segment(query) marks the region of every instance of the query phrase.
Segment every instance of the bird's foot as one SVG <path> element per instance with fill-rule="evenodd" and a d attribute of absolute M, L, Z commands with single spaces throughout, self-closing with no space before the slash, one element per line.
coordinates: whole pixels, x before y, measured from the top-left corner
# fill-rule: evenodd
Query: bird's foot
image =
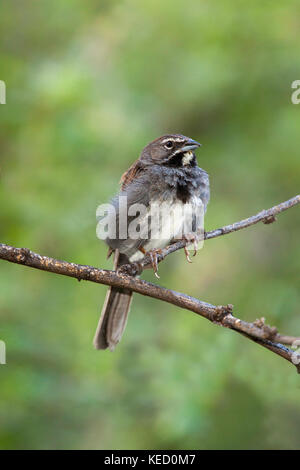
<path fill-rule="evenodd" d="M 199 237 L 196 233 L 192 233 L 183 236 L 183 240 L 187 242 L 187 244 L 184 248 L 185 255 L 188 262 L 192 264 L 192 260 L 190 258 L 188 246 L 192 245 L 193 243 L 194 251 L 193 256 L 196 256 L 198 249 Z"/>
<path fill-rule="evenodd" d="M 154 249 L 146 253 L 150 256 L 151 264 L 155 275 L 159 280 L 160 276 L 158 274 L 158 255 L 162 255 L 162 249 Z"/>

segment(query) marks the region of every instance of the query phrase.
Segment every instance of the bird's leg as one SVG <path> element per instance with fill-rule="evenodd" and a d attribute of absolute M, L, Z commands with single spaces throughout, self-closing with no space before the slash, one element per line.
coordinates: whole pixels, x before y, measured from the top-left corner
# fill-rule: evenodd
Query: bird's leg
<path fill-rule="evenodd" d="M 155 276 L 159 279 L 160 277 L 158 274 L 158 255 L 162 255 L 162 249 L 155 249 L 151 250 L 148 252 L 146 252 L 144 248 L 140 247 L 139 250 L 146 255 L 147 253 L 150 257 L 151 263 Z"/>
<path fill-rule="evenodd" d="M 108 260 L 114 251 L 111 247 L 109 247 L 107 255 L 107 258 Z"/>
<path fill-rule="evenodd" d="M 189 243 L 188 244 L 188 245 L 193 244 L 194 248 L 194 251 L 193 256 L 196 256 L 198 249 L 199 238 L 196 233 L 190 233 L 192 234 L 183 235 L 183 240 Z M 186 246 L 184 248 L 186 258 L 189 263 L 191 263 L 192 262 L 189 255 L 189 251 L 186 244 Z"/>
<path fill-rule="evenodd" d="M 187 247 L 188 246 L 184 246 L 184 250 L 186 258 L 189 263 L 192 263 L 192 261 L 189 256 L 189 251 Z"/>
<path fill-rule="evenodd" d="M 151 250 L 149 253 L 151 261 L 152 266 L 154 271 L 155 276 L 159 279 L 160 277 L 158 274 L 158 267 L 157 254 L 156 250 Z"/>

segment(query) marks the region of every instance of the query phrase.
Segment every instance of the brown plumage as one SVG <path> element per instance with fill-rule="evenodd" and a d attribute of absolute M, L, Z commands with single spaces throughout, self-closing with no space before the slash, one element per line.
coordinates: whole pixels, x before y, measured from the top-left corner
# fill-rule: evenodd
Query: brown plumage
<path fill-rule="evenodd" d="M 127 187 L 125 186 L 129 185 L 138 175 L 138 173 L 142 171 L 142 166 L 140 160 L 136 160 L 130 167 L 122 176 L 120 182 L 122 191 L 123 190 Z"/>

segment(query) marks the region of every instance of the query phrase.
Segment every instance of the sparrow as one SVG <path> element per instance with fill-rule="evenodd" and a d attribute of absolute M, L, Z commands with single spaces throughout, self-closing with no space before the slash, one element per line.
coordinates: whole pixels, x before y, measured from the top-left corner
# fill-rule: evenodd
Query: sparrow
<path fill-rule="evenodd" d="M 205 213 L 210 196 L 210 188 L 208 174 L 198 166 L 195 151 L 201 144 L 191 138 L 178 134 L 170 134 L 158 138 L 150 143 L 144 148 L 139 157 L 121 177 L 121 189 L 118 195 L 111 201 L 114 209 L 110 216 L 115 218 L 114 223 L 118 228 L 113 235 L 109 233 L 105 240 L 109 247 L 109 255 L 114 253 L 114 269 L 122 273 L 122 266 L 132 263 L 141 263 L 146 254 L 150 255 L 155 274 L 157 274 L 157 255 L 161 249 L 178 240 L 177 233 L 182 233 L 180 237 L 197 243 L 196 233 L 200 223 L 196 216 L 201 212 Z M 108 349 L 113 350 L 119 342 L 125 329 L 132 299 L 132 291 L 125 288 L 109 287 L 93 342 L 96 349 Z M 181 215 L 172 219 L 174 231 L 170 233 L 164 233 L 164 229 L 169 222 L 170 214 L 175 214 L 174 209 L 187 207 L 191 207 L 193 221 L 192 236 L 184 231 L 185 216 Z M 120 233 L 119 224 L 122 216 L 120 200 L 126 200 L 127 204 L 126 222 L 130 228 L 130 222 L 135 221 L 135 227 L 139 230 L 140 236 L 133 236 L 127 226 L 125 235 Z M 154 217 L 151 210 L 157 203 L 163 204 L 166 209 L 164 216 Z M 134 218 L 132 208 L 146 208 L 138 217 Z M 190 260 L 186 251 L 188 262 Z"/>

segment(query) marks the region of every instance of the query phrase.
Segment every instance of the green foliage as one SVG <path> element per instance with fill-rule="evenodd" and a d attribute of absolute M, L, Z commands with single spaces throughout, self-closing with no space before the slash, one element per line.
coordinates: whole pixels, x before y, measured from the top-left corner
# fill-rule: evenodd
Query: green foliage
<path fill-rule="evenodd" d="M 95 213 L 97 205 L 108 200 L 117 190 L 119 177 L 149 140 L 167 132 L 181 132 L 204 143 L 197 160 L 211 175 L 212 197 L 206 219 L 206 230 L 238 220 L 299 193 L 299 107 L 291 104 L 291 82 L 299 78 L 299 39 L 298 2 L 277 1 L 190 1 L 170 0 L 42 1 L 28 0 L 22 9 L 16 0 L 11 0 L 1 7 L 1 77 L 7 84 L 7 105 L 1 105 L 0 241 L 71 261 L 108 267 L 105 245 L 95 238 Z M 7 366 L 0 366 L 0 448 L 186 448 L 299 448 L 300 419 L 299 380 L 293 368 L 286 362 L 230 331 L 222 330 L 191 313 L 136 295 L 125 337 L 114 353 L 93 351 L 91 343 L 106 288 L 0 262 L 0 337 L 7 345 Z M 161 284 L 216 304 L 234 303 L 236 313 L 249 321 L 263 315 L 284 334 L 299 334 L 299 210 L 295 208 L 280 216 L 276 224 L 254 228 L 207 242 L 192 265 L 187 264 L 181 252 L 170 257 L 160 266 Z M 152 272 L 144 276 L 153 282 Z"/>

